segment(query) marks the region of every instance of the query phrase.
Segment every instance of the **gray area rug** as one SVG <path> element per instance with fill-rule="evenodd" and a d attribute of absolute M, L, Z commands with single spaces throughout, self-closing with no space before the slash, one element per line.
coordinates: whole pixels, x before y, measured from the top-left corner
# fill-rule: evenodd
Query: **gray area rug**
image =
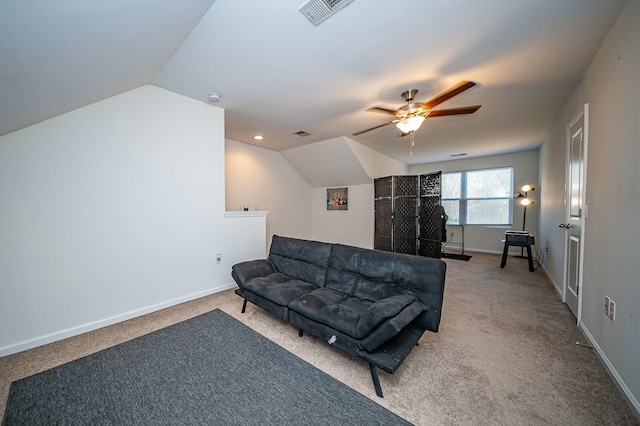
<path fill-rule="evenodd" d="M 3 425 L 74 424 L 188 424 L 249 425 L 258 424 L 325 425 L 407 425 L 406 421 L 272 342 L 220 310 L 215 310 L 35 375 L 13 382 L 10 389 Z"/>

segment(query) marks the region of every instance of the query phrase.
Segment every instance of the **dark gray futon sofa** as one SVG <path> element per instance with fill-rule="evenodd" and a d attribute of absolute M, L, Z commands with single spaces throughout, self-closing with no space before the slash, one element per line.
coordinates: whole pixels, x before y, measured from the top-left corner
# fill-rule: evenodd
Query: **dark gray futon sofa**
<path fill-rule="evenodd" d="M 442 260 L 327 243 L 283 237 L 274 235 L 268 258 L 239 263 L 233 266 L 232 275 L 238 286 L 236 293 L 245 299 L 241 312 L 245 312 L 247 300 L 299 328 L 301 337 L 305 331 L 369 363 L 377 395 L 383 397 L 376 367 L 393 374 L 426 330 L 437 332 L 439 327 L 445 282 L 446 265 Z"/>

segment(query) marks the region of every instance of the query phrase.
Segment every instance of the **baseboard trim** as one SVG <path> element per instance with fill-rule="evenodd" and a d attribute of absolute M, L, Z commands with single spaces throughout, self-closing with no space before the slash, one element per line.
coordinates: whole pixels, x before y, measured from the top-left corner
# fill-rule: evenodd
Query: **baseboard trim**
<path fill-rule="evenodd" d="M 233 282 L 199 292 L 149 306 L 124 313 L 100 320 L 69 328 L 0 348 L 0 357 L 6 356 L 75 336 L 137 317 L 176 305 L 233 288 L 237 285 Z"/>
<path fill-rule="evenodd" d="M 491 250 L 487 249 L 471 248 L 465 248 L 465 253 L 468 252 L 475 252 L 489 254 L 494 254 L 501 255 L 503 254 L 503 250 Z M 508 256 L 520 256 L 520 251 L 513 250 L 509 250 L 508 252 Z M 461 249 L 451 248 L 449 249 L 458 250 L 458 251 Z M 447 250 L 446 246 L 445 248 L 445 252 Z M 534 261 L 536 260 L 534 256 Z M 526 255 L 526 250 L 525 253 Z"/>
<path fill-rule="evenodd" d="M 586 326 L 583 321 L 579 321 L 578 326 L 594 349 L 597 355 L 611 378 L 634 414 L 638 421 L 640 421 L 640 404 L 636 397 L 635 397 L 613 365 L 609 360 L 604 352 Z M 540 265 L 546 275 L 552 283 L 561 301 L 564 303 L 562 299 L 562 291 L 544 265 Z"/>
<path fill-rule="evenodd" d="M 502 255 L 504 251 L 500 250 L 494 250 L 474 248 L 465 248 L 464 253 L 471 252 L 490 254 Z M 453 251 L 458 252 L 462 250 L 458 247 L 445 246 L 443 249 L 445 251 Z M 508 252 L 508 256 L 515 257 L 521 254 L 519 251 L 509 250 Z M 538 260 L 534 255 L 532 261 L 537 262 Z M 454 246 L 458 243 L 453 243 Z"/>
<path fill-rule="evenodd" d="M 472 248 L 466 247 L 464 253 L 465 251 L 465 255 L 468 252 L 474 252 L 490 254 L 502 254 L 502 251 Z M 461 251 L 461 248 L 457 247 L 450 247 L 448 246 L 443 248 L 445 252 L 446 251 L 449 250 L 449 251 L 453 250 L 454 251 Z"/>
<path fill-rule="evenodd" d="M 604 365 L 606 370 L 616 385 L 627 402 L 630 408 L 639 422 L 640 420 L 640 403 L 636 397 L 633 394 L 606 355 L 586 326 L 583 321 L 579 321 L 578 325 L 581 330 L 596 352 L 601 361 Z"/>
<path fill-rule="evenodd" d="M 544 264 L 540 263 L 540 267 L 551 282 L 553 285 L 561 301 L 564 303 L 562 291 L 561 287 L 558 286 L 556 282 L 551 275 Z"/>

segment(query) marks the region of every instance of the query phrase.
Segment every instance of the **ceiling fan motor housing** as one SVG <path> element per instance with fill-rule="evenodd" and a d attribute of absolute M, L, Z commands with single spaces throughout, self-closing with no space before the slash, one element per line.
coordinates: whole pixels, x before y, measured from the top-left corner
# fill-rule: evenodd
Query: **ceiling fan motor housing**
<path fill-rule="evenodd" d="M 401 95 L 405 101 L 409 103 L 414 99 L 418 92 L 418 89 L 411 89 L 404 91 Z"/>

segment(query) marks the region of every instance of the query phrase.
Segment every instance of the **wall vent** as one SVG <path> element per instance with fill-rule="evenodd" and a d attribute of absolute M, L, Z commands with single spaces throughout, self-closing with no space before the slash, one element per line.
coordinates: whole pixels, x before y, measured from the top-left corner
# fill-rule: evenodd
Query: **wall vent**
<path fill-rule="evenodd" d="M 311 0 L 299 8 L 300 12 L 308 18 L 310 22 L 317 26 L 325 20 L 352 2 L 354 0 Z"/>
<path fill-rule="evenodd" d="M 311 134 L 305 131 L 301 130 L 294 133 L 294 134 L 299 136 L 304 137 L 311 135 Z"/>

